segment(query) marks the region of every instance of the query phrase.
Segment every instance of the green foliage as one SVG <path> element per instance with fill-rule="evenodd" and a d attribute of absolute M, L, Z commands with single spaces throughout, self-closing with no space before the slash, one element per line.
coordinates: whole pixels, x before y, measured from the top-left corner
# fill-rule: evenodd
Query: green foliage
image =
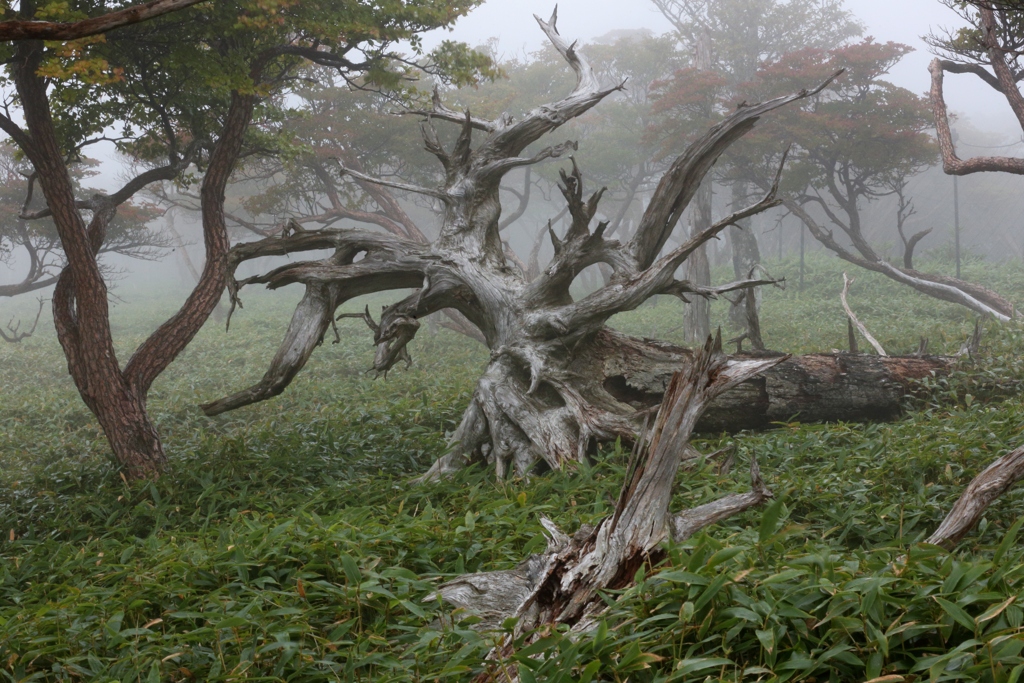
<path fill-rule="evenodd" d="M 150 406 L 170 449 L 171 471 L 157 483 L 126 486 L 106 459 L 106 444 L 71 386 L 51 332 L 0 349 L 0 444 L 0 679 L 9 681 L 364 680 L 465 680 L 484 670 L 483 659 L 498 635 L 473 632 L 472 620 L 428 598 L 440 580 L 466 572 L 508 568 L 545 545 L 538 517 L 545 515 L 570 532 L 609 513 L 621 482 L 627 454 L 613 446 L 576 474 L 500 483 L 484 470 L 470 470 L 443 484 L 410 489 L 406 481 L 442 452 L 487 356 L 482 347 L 446 332 L 424 329 L 411 347 L 415 365 L 376 382 L 364 373 L 374 350 L 360 320 L 339 321 L 341 344 L 324 344 L 284 396 L 209 420 L 194 405 L 259 377 L 291 310 L 286 293 L 248 296 L 228 335 L 211 324 L 154 386 Z M 1021 638 L 1024 553 L 1018 542 L 1024 494 L 1013 490 L 992 507 L 978 530 L 954 554 L 921 544 L 974 474 L 1018 442 L 1024 400 L 981 395 L 975 373 L 991 373 L 1012 388 L 1024 377 L 1021 328 L 989 325 L 978 364 L 932 386 L 905 420 L 890 424 L 781 425 L 771 432 L 710 438 L 696 444 L 704 453 L 733 443 L 738 465 L 724 475 L 712 463 L 680 476 L 676 509 L 747 489 L 746 464 L 756 455 L 777 500 L 669 548 L 665 564 L 641 569 L 632 588 L 608 597 L 610 608 L 590 636 L 576 641 L 555 630 L 513 656 L 524 681 L 864 680 L 896 674 L 917 680 L 1016 680 L 1024 669 Z M 789 276 L 790 288 L 765 292 L 765 339 L 782 350 L 830 349 L 846 338 L 838 296 L 841 266 L 811 257 L 801 292 L 790 261 L 775 268 Z M 925 333 L 938 351 L 954 350 L 973 323 L 959 308 L 941 305 L 875 277 L 858 276 L 850 302 L 883 343 L 904 351 Z M 176 305 L 170 296 L 121 291 L 134 304 L 113 309 L 113 322 L 128 349 Z M 623 329 L 661 334 L 681 317 L 677 302 L 658 301 L 616 321 Z M 1024 286 L 1017 268 L 970 262 L 968 274 L 1020 301 Z"/>
<path fill-rule="evenodd" d="M 121 150 L 148 161 L 166 156 L 165 149 L 180 153 L 190 144 L 206 150 L 216 142 L 233 91 L 265 98 L 250 136 L 250 146 L 264 153 L 289 143 L 266 134 L 286 109 L 284 102 L 296 68 L 311 61 L 332 68 L 335 78 L 358 81 L 360 86 L 404 92 L 418 70 L 462 85 L 491 74 L 490 59 L 450 40 L 429 55 L 422 50 L 419 33 L 450 25 L 478 4 L 479 0 L 431 0 L 408 2 L 401 0 L 245 0 L 230 3 L 202 3 L 153 20 L 80 41 L 48 43 L 39 73 L 51 79 L 49 98 L 55 125 L 68 156 L 75 158 L 90 139 L 102 136 L 115 138 Z M 113 10 L 110 2 L 78 1 L 23 6 L 19 17 L 69 21 Z"/>

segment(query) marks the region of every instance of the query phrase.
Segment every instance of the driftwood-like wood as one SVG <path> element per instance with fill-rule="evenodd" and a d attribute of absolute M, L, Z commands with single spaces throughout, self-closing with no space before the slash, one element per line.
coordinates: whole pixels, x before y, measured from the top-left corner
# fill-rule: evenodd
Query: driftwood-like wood
<path fill-rule="evenodd" d="M 441 585 L 437 593 L 448 603 L 480 616 L 482 628 L 493 628 L 510 616 L 518 619 L 513 636 L 499 643 L 487 657 L 494 661 L 510 656 L 515 638 L 525 635 L 528 643 L 537 628 L 553 624 L 568 624 L 577 632 L 585 630 L 606 606 L 598 591 L 629 587 L 638 569 L 645 563 L 657 563 L 664 555 L 661 545 L 666 539 L 684 540 L 703 528 L 758 505 L 773 496 L 761 480 L 755 460 L 751 467 L 752 489 L 749 493 L 730 495 L 707 504 L 675 514 L 669 511 L 674 483 L 691 434 L 705 408 L 722 392 L 784 361 L 786 357 L 736 361 L 722 354 L 720 334 L 714 342 L 710 339 L 688 367 L 673 376 L 649 439 L 635 453 L 613 514 L 592 526 L 584 525 L 570 538 L 548 520 L 541 520 L 550 540 L 545 553 L 530 557 L 514 570 L 470 574 Z M 516 672 L 504 663 L 492 671 L 501 672 L 502 680 L 515 680 Z M 497 677 L 488 671 L 478 680 L 492 680 Z"/>
<path fill-rule="evenodd" d="M 732 432 L 748 429 L 764 429 L 777 422 L 884 421 L 901 417 L 904 397 L 913 393 L 917 380 L 947 374 L 957 360 L 952 356 L 879 356 L 871 354 L 822 353 L 795 356 L 728 391 L 711 403 L 696 427 L 697 432 Z M 608 330 L 596 336 L 588 358 L 599 363 L 606 390 L 619 401 L 627 403 L 640 412 L 658 407 L 673 372 L 691 363 L 692 351 L 668 343 L 651 340 L 639 340 Z M 778 356 L 782 354 L 751 354 L 731 355 L 734 360 Z"/>
<path fill-rule="evenodd" d="M 940 525 L 927 540 L 928 543 L 951 548 L 961 541 L 975 526 L 980 520 L 986 509 L 998 498 L 1024 477 L 1024 445 L 999 458 L 990 465 L 971 482 Z"/>
<path fill-rule="evenodd" d="M 345 172 L 354 179 L 433 197 L 445 208 L 438 239 L 426 245 L 392 234 L 337 228 L 284 234 L 234 248 L 229 258 L 229 274 L 248 259 L 333 248 L 333 256 L 317 261 L 293 261 L 267 273 L 228 283 L 233 303 L 244 285 L 261 284 L 274 288 L 293 283 L 305 284 L 306 294 L 296 310 L 283 343 L 261 382 L 202 407 L 210 416 L 275 396 L 285 389 L 323 339 L 340 305 L 360 295 L 386 290 L 413 289 L 413 293 L 383 311 L 374 329 L 375 370 L 382 375 L 403 358 L 422 317 L 443 309 L 454 309 L 479 330 L 492 355 L 454 437 L 452 452 L 436 464 L 426 476 L 439 476 L 476 459 L 487 459 L 498 475 L 525 474 L 540 461 L 557 470 L 583 460 L 597 441 L 634 438 L 639 422 L 637 408 L 607 385 L 606 358 L 627 356 L 648 343 L 612 333 L 605 325 L 615 314 L 635 309 L 653 296 L 710 297 L 773 282 L 753 277 L 715 288 L 675 278 L 692 253 L 731 225 L 777 205 L 778 176 L 761 200 L 710 225 L 671 249 L 665 247 L 680 218 L 718 157 L 769 112 L 819 91 L 805 91 L 740 108 L 693 143 L 660 179 L 634 234 L 625 243 L 606 235 L 607 223 L 593 224 L 604 189 L 585 194 L 583 175 L 574 162 L 561 173 L 561 188 L 571 220 L 564 234 L 548 231 L 555 253 L 551 262 L 532 278 L 509 258 L 501 233 L 501 179 L 511 170 L 571 154 L 577 143 L 568 141 L 527 153 L 540 138 L 600 103 L 623 85 L 603 86 L 584 56 L 557 32 L 554 17 L 538 24 L 577 77 L 575 89 L 561 100 L 535 109 L 518 120 L 506 115 L 492 121 L 449 110 L 437 95 L 421 126 L 426 148 L 440 161 L 445 176 L 441 186 L 428 188 L 372 178 L 352 168 Z M 603 263 L 609 275 L 603 287 L 576 300 L 569 287 L 584 268 Z M 438 120 L 461 126 L 455 145 L 446 148 L 433 125 Z M 658 358 L 640 353 L 633 361 Z M 667 374 L 686 366 L 676 363 Z"/>
<path fill-rule="evenodd" d="M 880 344 L 860 321 L 853 312 L 848 302 L 847 298 L 849 291 L 849 287 L 853 284 L 854 280 L 848 277 L 844 271 L 843 276 L 844 284 L 840 296 L 841 302 L 849 321 L 873 347 L 880 357 L 888 355 Z M 856 352 L 854 337 L 851 334 L 851 352 Z"/>

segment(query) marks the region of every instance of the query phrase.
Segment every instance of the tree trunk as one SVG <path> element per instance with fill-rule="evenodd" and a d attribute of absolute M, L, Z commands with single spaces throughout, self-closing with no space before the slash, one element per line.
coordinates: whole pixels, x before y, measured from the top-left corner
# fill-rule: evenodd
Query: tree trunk
<path fill-rule="evenodd" d="M 477 459 L 485 459 L 502 476 L 510 472 L 525 476 L 540 458 L 552 469 L 561 469 L 585 458 L 596 442 L 620 439 L 630 443 L 646 417 L 662 403 L 665 389 L 674 373 L 690 366 L 693 354 L 689 349 L 604 329 L 577 349 L 566 370 L 579 401 L 579 409 L 565 405 L 556 392 L 528 391 L 530 377 L 503 358 L 492 361 L 479 383 L 462 422 L 453 439 L 455 450 L 439 459 L 426 478 L 448 474 Z M 956 359 L 949 357 L 887 357 L 838 353 L 793 356 L 754 378 L 744 382 L 712 401 L 695 427 L 695 432 L 716 433 L 768 428 L 778 422 L 888 421 L 903 415 L 903 399 L 914 390 L 915 381 L 948 373 Z M 732 361 L 780 358 L 781 353 L 730 355 Z M 493 439 L 486 426 L 500 424 L 501 438 Z M 504 448 L 493 448 L 495 442 L 504 444 Z"/>
<path fill-rule="evenodd" d="M 203 182 L 203 214 L 206 263 L 198 284 L 178 313 L 159 328 L 137 349 L 122 371 L 115 352 L 109 320 L 107 289 L 96 258 L 118 206 L 151 181 L 174 178 L 189 163 L 175 155 L 170 165 L 142 173 L 113 195 L 94 197 L 89 205 L 93 215 L 88 227 L 80 213 L 52 119 L 44 79 L 37 73 L 44 49 L 41 43 L 28 41 L 18 45 L 19 58 L 12 72 L 24 110 L 28 135 L 5 120 L 5 126 L 33 164 L 68 262 L 58 279 L 53 298 L 54 320 L 58 338 L 68 362 L 68 369 L 82 397 L 101 425 L 115 458 L 128 478 L 156 478 L 167 462 L 157 431 L 146 413 L 146 395 L 153 380 L 168 366 L 199 330 L 220 299 L 226 279 L 225 261 L 229 246 L 223 213 L 224 189 L 242 143 L 255 100 L 255 96 L 234 94 L 221 137 L 212 152 Z"/>
<path fill-rule="evenodd" d="M 710 301 L 703 297 L 693 297 L 687 305 L 684 320 L 684 338 L 688 344 L 697 345 L 711 334 L 710 314 Z M 691 235 L 696 235 L 712 226 L 712 193 L 710 177 L 702 183 L 695 198 L 692 219 Z M 710 266 L 705 245 L 701 245 L 689 258 L 686 265 L 686 276 L 695 285 L 705 287 L 710 286 L 711 282 Z"/>
<path fill-rule="evenodd" d="M 711 335 L 710 312 L 710 301 L 703 297 L 694 297 L 687 305 L 684 318 L 684 338 L 687 343 L 694 346 L 702 344 Z M 712 225 L 712 179 L 709 177 L 704 179 L 695 197 L 691 217 L 691 236 L 701 233 Z M 701 245 L 689 258 L 686 265 L 686 277 L 697 286 L 711 286 L 710 266 L 707 253 L 706 245 Z M 704 71 L 712 71 L 712 48 L 709 35 L 705 30 L 699 34 L 694 47 L 694 66 Z M 713 113 L 714 105 L 713 101 L 707 101 L 704 113 L 710 120 Z"/>
<path fill-rule="evenodd" d="M 864 354 L 829 353 L 795 356 L 729 391 L 711 403 L 695 429 L 699 432 L 714 433 L 766 428 L 777 422 L 883 421 L 901 417 L 903 399 L 914 392 L 916 382 L 927 377 L 947 375 L 956 358 L 940 356 L 880 356 Z M 596 340 L 593 362 L 600 364 L 604 388 L 618 400 L 640 411 L 658 407 L 671 374 L 690 363 L 692 351 L 664 343 L 636 339 L 608 331 Z M 751 353 L 730 356 L 734 360 L 777 357 L 783 354 Z"/>
<path fill-rule="evenodd" d="M 751 221 L 747 219 L 730 227 L 729 232 L 734 273 L 737 280 L 750 278 L 761 261 L 758 242 L 752 228 Z M 744 297 L 730 308 L 730 321 L 737 328 L 751 333 L 748 321 L 750 314 Z M 744 182 L 735 182 L 732 186 L 732 207 L 743 206 L 747 200 L 749 185 Z M 755 299 L 755 316 L 760 302 Z"/>
<path fill-rule="evenodd" d="M 53 300 L 54 319 L 58 337 L 67 358 L 69 371 L 84 401 L 97 418 L 111 446 L 115 457 L 129 476 L 152 476 L 164 466 L 165 457 L 155 431 L 145 413 L 145 400 L 124 381 L 114 349 L 108 317 L 107 289 L 96 260 L 109 221 L 117 209 L 110 205 L 95 212 L 88 229 L 76 206 L 74 191 L 57 138 L 49 107 L 44 79 L 37 73 L 43 53 L 43 43 L 29 41 L 18 45 L 19 58 L 14 70 L 14 79 L 24 110 L 29 139 L 20 144 L 34 167 L 56 227 L 68 262 L 58 281 Z"/>

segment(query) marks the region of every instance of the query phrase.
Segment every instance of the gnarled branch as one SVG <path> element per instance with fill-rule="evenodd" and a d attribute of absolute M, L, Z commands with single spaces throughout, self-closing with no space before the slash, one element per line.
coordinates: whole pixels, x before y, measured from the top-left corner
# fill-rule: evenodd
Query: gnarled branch
<path fill-rule="evenodd" d="M 940 525 L 925 542 L 950 548 L 964 538 L 979 521 L 987 508 L 999 497 L 1024 477 L 1024 447 L 1019 447 L 998 459 L 991 464 L 971 482 Z"/>
<path fill-rule="evenodd" d="M 1024 159 L 999 156 L 984 156 L 963 160 L 958 157 L 952 138 L 943 91 L 943 62 L 935 58 L 930 64 L 929 69 L 931 76 L 930 96 L 944 172 L 951 175 L 964 175 L 981 172 L 1004 172 L 1013 174 L 1024 175 Z"/>
<path fill-rule="evenodd" d="M 742 107 L 690 145 L 684 153 L 675 160 L 656 188 L 634 236 L 626 247 L 641 268 L 647 268 L 661 251 L 689 203 L 699 188 L 701 181 L 721 154 L 731 145 L 752 129 L 762 115 L 796 101 L 817 94 L 841 74 L 841 70 L 814 89 L 776 98 L 763 103 Z"/>

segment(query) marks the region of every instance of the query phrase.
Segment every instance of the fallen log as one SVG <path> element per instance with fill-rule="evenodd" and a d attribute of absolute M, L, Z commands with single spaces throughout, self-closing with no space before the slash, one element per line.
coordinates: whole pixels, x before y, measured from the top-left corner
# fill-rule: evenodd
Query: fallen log
<path fill-rule="evenodd" d="M 904 398 L 915 391 L 915 383 L 921 379 L 948 374 L 957 359 L 950 356 L 887 356 L 840 353 L 819 353 L 792 357 L 758 376 L 744 382 L 713 401 L 697 425 L 696 432 L 731 432 L 747 429 L 765 429 L 778 422 L 889 421 L 902 416 Z M 612 332 L 595 343 L 597 355 L 603 356 L 604 389 L 616 399 L 638 410 L 650 410 L 659 405 L 672 374 L 681 367 L 690 363 L 692 354 L 688 349 L 652 340 L 640 340 Z M 763 352 L 731 355 L 736 360 L 767 358 L 783 355 Z"/>
<path fill-rule="evenodd" d="M 571 403 L 538 383 L 536 393 L 529 392 L 530 376 L 524 372 L 507 376 L 509 390 L 498 392 L 501 382 L 485 376 L 452 439 L 453 448 L 416 481 L 424 482 L 448 475 L 476 460 L 495 463 L 499 478 L 511 472 L 524 477 L 541 458 L 554 470 L 586 457 L 596 443 L 616 440 L 633 441 L 646 418 L 658 408 L 672 376 L 693 364 L 693 351 L 666 342 L 629 336 L 605 327 L 575 346 L 561 349 L 567 363 L 559 382 L 572 384 Z M 778 422 L 885 421 L 901 417 L 904 397 L 915 390 L 915 380 L 948 374 L 957 358 L 940 356 L 888 356 L 835 353 L 788 357 L 765 372 L 744 381 L 715 398 L 696 425 L 697 433 L 716 433 L 768 428 Z M 497 406 L 520 421 L 506 424 L 504 445 L 529 432 L 556 435 L 543 441 L 544 448 L 524 450 L 525 457 L 511 457 L 487 445 L 487 426 L 500 423 L 501 413 L 483 411 L 480 406 Z M 734 362 L 780 359 L 784 354 L 769 352 L 751 352 L 727 357 Z M 562 439 L 565 417 L 571 414 L 586 428 L 571 431 L 572 440 Z"/>

